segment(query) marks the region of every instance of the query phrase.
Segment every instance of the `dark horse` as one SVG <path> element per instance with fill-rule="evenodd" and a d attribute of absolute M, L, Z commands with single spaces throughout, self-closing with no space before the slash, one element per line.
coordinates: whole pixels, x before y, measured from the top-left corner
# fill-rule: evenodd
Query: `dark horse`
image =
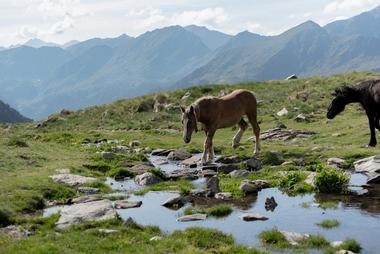
<path fill-rule="evenodd" d="M 360 103 L 366 112 L 369 121 L 369 125 L 371 136 L 368 146 L 372 147 L 376 146 L 377 142 L 376 137 L 375 128 L 380 131 L 379 119 L 380 117 L 380 80 L 369 80 L 360 83 L 354 86 L 345 86 L 339 89 L 336 89 L 333 94 L 334 98 L 331 103 L 328 110 L 327 117 L 329 119 L 333 119 L 337 115 L 344 110 L 346 105 L 352 103 Z"/>

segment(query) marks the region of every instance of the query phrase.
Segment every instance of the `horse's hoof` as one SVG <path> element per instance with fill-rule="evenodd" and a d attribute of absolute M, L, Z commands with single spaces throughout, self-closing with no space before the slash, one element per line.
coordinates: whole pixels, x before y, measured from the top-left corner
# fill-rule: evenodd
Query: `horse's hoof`
<path fill-rule="evenodd" d="M 376 147 L 376 145 L 370 144 L 362 146 L 364 148 L 368 148 L 368 149 Z"/>

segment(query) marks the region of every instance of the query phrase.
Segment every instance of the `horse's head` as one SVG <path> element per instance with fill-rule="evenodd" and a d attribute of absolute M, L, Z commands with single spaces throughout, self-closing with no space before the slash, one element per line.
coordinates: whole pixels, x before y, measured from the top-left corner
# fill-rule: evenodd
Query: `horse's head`
<path fill-rule="evenodd" d="M 183 139 L 185 143 L 189 143 L 191 140 L 192 133 L 195 131 L 196 133 L 198 130 L 197 125 L 197 121 L 194 107 L 191 104 L 191 106 L 185 109 L 184 107 L 181 107 L 182 115 L 183 135 Z"/>
<path fill-rule="evenodd" d="M 351 88 L 347 86 L 342 86 L 344 87 L 335 90 L 332 94 L 333 98 L 331 103 L 328 109 L 327 116 L 328 119 L 332 119 L 344 110 L 346 105 L 350 102 L 350 100 Z"/>

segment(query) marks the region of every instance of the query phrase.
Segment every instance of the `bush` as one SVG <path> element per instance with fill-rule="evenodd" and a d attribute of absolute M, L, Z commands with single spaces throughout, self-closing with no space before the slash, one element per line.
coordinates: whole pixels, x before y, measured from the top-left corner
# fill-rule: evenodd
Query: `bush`
<path fill-rule="evenodd" d="M 318 226 L 319 226 L 323 228 L 330 229 L 336 227 L 340 225 L 340 222 L 337 220 L 325 220 L 321 222 L 316 224 Z"/>
<path fill-rule="evenodd" d="M 206 214 L 210 216 L 219 217 L 223 217 L 227 216 L 231 214 L 233 210 L 230 205 L 225 204 L 222 204 L 218 205 L 205 209 Z"/>
<path fill-rule="evenodd" d="M 317 192 L 324 193 L 342 193 L 346 191 L 346 187 L 349 181 L 349 177 L 345 174 L 344 173 L 331 168 L 325 168 L 315 175 L 315 188 Z"/>
<path fill-rule="evenodd" d="M 259 235 L 259 237 L 263 245 L 272 245 L 277 247 L 280 248 L 288 247 L 289 245 L 285 237 L 279 230 L 275 229 L 270 229 L 272 230 L 268 230 L 262 231 Z"/>
<path fill-rule="evenodd" d="M 29 199 L 26 205 L 23 209 L 23 212 L 28 213 L 32 213 L 38 210 L 42 210 L 45 206 L 45 203 L 43 197 L 42 197 L 38 195 L 31 197 L 30 201 Z"/>
<path fill-rule="evenodd" d="M 280 180 L 280 187 L 284 189 L 288 194 L 293 195 L 307 193 L 309 193 L 313 191 L 313 186 L 304 182 L 306 178 L 306 174 L 302 172 L 292 171 L 294 172 L 291 172 L 285 176 Z"/>
<path fill-rule="evenodd" d="M 311 248 L 321 248 L 326 247 L 330 245 L 329 241 L 326 240 L 323 236 L 319 235 L 312 235 L 306 240 L 305 245 Z"/>
<path fill-rule="evenodd" d="M 28 143 L 27 145 L 26 141 L 19 137 L 14 136 L 10 138 L 7 143 L 8 146 L 24 147 L 28 147 Z"/>
<path fill-rule="evenodd" d="M 111 168 L 111 166 L 105 163 L 101 162 L 93 162 L 95 163 L 87 164 L 82 165 L 86 168 L 91 170 L 103 172 L 103 173 L 109 171 Z"/>

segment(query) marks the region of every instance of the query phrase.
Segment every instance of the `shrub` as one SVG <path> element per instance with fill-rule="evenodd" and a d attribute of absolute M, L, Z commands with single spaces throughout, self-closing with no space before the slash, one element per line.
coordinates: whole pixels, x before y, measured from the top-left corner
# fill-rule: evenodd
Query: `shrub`
<path fill-rule="evenodd" d="M 93 162 L 95 163 L 87 164 L 82 165 L 86 168 L 91 170 L 103 172 L 103 173 L 109 171 L 111 168 L 111 166 L 105 163 L 101 162 Z"/>
<path fill-rule="evenodd" d="M 315 175 L 315 188 L 317 192 L 324 193 L 342 193 L 346 191 L 346 185 L 347 185 L 349 181 L 349 177 L 345 174 L 344 173 L 331 168 L 325 168 Z"/>
<path fill-rule="evenodd" d="M 164 180 L 168 179 L 167 178 L 167 175 L 162 171 L 160 169 L 152 168 L 153 169 L 149 169 L 148 172 L 149 172 Z"/>
<path fill-rule="evenodd" d="M 219 217 L 223 217 L 227 216 L 231 214 L 233 210 L 230 205 L 225 204 L 221 204 L 219 205 L 218 205 L 208 208 L 205 209 L 206 214 L 210 216 Z"/>
<path fill-rule="evenodd" d="M 15 136 L 14 136 L 10 138 L 7 143 L 8 146 L 25 147 L 28 147 L 28 143 L 27 145 L 26 141 L 19 137 Z"/>
<path fill-rule="evenodd" d="M 305 245 L 311 248 L 319 248 L 326 247 L 330 245 L 329 241 L 326 240 L 323 236 L 319 235 L 312 235 L 306 240 Z"/>
<path fill-rule="evenodd" d="M 10 212 L 2 208 L 0 210 L 0 227 L 4 227 L 10 225 L 11 223 Z"/>
<path fill-rule="evenodd" d="M 38 210 L 42 210 L 45 206 L 44 200 L 42 196 L 37 195 L 30 198 L 26 204 L 26 206 L 21 210 L 26 213 L 32 213 Z"/>

